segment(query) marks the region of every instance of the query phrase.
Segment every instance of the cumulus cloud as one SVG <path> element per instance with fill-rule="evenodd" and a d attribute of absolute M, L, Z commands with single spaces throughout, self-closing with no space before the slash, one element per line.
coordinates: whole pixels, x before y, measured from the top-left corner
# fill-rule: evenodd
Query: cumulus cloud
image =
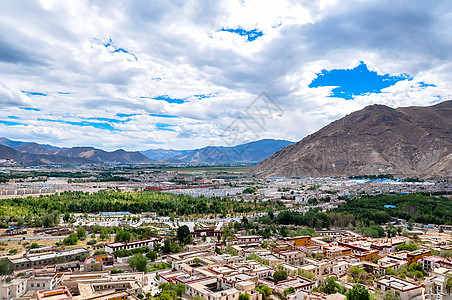
<path fill-rule="evenodd" d="M 0 3 L 0 122 L 0 136 L 50 143 L 60 146 L 90 145 L 107 149 L 123 148 L 133 150 L 160 147 L 197 148 L 213 144 L 226 144 L 227 129 L 239 118 L 251 129 L 244 138 L 282 138 L 296 141 L 338 118 L 370 104 L 379 103 L 391 106 L 428 105 L 448 98 L 452 81 L 452 65 L 450 61 L 451 35 L 447 32 L 452 23 L 448 1 L 437 1 L 434 6 L 424 1 L 381 1 L 375 2 L 351 0 L 293 1 L 267 1 L 259 0 L 206 2 L 202 1 L 121 1 L 118 5 L 97 1 L 60 2 L 62 1 Z M 396 77 L 407 74 L 409 79 L 399 81 L 375 93 L 362 93 L 349 100 L 330 96 L 334 87 L 328 86 L 309 88 L 310 83 L 324 70 L 353 69 L 361 62 L 381 76 Z M 255 125 L 253 116 L 243 112 L 263 90 L 281 109 L 281 116 L 267 119 L 265 127 Z M 250 39 L 247 33 L 260 32 Z M 161 101 L 163 96 L 176 101 Z"/>
<path fill-rule="evenodd" d="M 0 82 L 0 106 L 4 107 L 15 106 L 24 106 L 28 107 L 33 105 L 33 101 L 26 95 L 19 90 L 17 89 Z"/>

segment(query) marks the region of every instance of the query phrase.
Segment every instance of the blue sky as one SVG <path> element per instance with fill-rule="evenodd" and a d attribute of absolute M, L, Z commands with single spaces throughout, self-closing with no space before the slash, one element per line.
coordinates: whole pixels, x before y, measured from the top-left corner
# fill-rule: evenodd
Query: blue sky
<path fill-rule="evenodd" d="M 364 62 L 361 61 L 358 66 L 357 66 L 352 69 L 342 69 L 322 70 L 309 85 L 310 88 L 329 86 L 334 87 L 331 91 L 330 97 L 341 98 L 348 100 L 352 100 L 357 96 L 373 93 L 381 93 L 383 89 L 387 88 L 394 85 L 399 81 L 410 79 L 409 75 L 405 74 L 394 76 L 387 74 L 381 75 L 374 71 L 370 71 Z M 422 86 L 435 86 L 433 85 L 427 85 L 422 82 Z"/>
<path fill-rule="evenodd" d="M 260 29 L 255 29 L 247 30 L 243 28 L 237 27 L 239 28 L 223 28 L 218 31 L 228 32 L 239 35 L 245 37 L 248 42 L 251 42 L 255 40 L 259 37 L 263 35 L 262 31 L 258 30 Z"/>
<path fill-rule="evenodd" d="M 300 1 L 240 0 L 207 2 L 190 0 L 181 2 L 163 1 L 120 1 L 113 6 L 108 2 L 75 1 L 70 3 L 52 0 L 44 2 L 0 2 L 0 135 L 15 140 L 31 141 L 60 146 L 92 146 L 110 150 L 118 149 L 141 150 L 152 148 L 194 149 L 210 145 L 233 145 L 263 138 L 273 138 L 297 141 L 335 120 L 363 107 L 377 103 L 394 107 L 416 105 L 430 105 L 450 98 L 452 82 L 451 43 L 449 29 L 452 24 L 450 2 L 438 1 L 433 5 L 424 1 Z M 260 97 L 264 91 L 268 98 Z"/>

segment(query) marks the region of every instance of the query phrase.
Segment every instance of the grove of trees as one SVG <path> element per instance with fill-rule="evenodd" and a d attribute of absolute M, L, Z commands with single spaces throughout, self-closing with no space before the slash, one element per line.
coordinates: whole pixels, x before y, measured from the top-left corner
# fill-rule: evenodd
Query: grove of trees
<path fill-rule="evenodd" d="M 194 197 L 186 195 L 177 195 L 154 191 L 123 192 L 115 190 L 107 190 L 94 193 L 75 191 L 68 191 L 57 194 L 35 197 L 0 199 L 0 219 L 26 217 L 39 219 L 43 226 L 49 227 L 58 224 L 60 215 L 64 215 L 66 219 L 70 219 L 66 213 L 95 213 L 103 211 L 128 211 L 132 213 L 138 213 L 152 211 L 163 216 L 175 215 L 182 216 L 220 214 L 236 214 L 267 211 L 271 208 L 283 208 L 282 203 L 273 203 L 268 201 L 254 202 L 237 201 L 227 198 L 219 198 Z"/>

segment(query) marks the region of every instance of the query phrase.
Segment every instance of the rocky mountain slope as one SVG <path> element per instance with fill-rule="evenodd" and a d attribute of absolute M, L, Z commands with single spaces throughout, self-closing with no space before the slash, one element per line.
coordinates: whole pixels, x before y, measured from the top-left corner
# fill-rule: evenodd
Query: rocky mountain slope
<path fill-rule="evenodd" d="M 390 174 L 404 176 L 428 178 L 433 177 L 452 177 L 452 101 L 446 101 L 429 107 L 404 107 L 395 109 L 382 105 L 372 105 L 348 115 L 328 125 L 298 142 L 279 151 L 250 170 L 248 174 L 259 176 L 310 177 L 330 177 L 372 174 Z"/>

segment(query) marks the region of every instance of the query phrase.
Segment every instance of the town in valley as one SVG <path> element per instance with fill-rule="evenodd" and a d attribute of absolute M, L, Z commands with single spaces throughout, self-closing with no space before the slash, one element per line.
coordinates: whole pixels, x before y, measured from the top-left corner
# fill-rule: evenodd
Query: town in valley
<path fill-rule="evenodd" d="M 435 214 L 439 218 L 426 221 L 421 213 L 423 201 L 450 201 L 452 190 L 447 179 L 396 178 L 392 175 L 358 176 L 339 178 L 291 178 L 275 177 L 262 179 L 246 175 L 247 166 L 219 167 L 157 167 L 118 166 L 100 170 L 92 170 L 66 167 L 2 168 L 2 176 L 10 178 L 1 183 L 0 205 L 2 213 L 0 244 L 2 279 L 0 293 L 1 299 L 206 299 L 232 300 L 237 299 L 344 299 L 350 294 L 357 293 L 380 299 L 391 297 L 402 299 L 438 299 L 449 294 L 452 273 L 452 222 L 446 211 Z M 97 207 L 75 206 L 72 199 L 105 203 L 124 211 L 101 210 Z M 58 210 L 38 210 L 35 201 L 51 207 L 53 201 L 62 201 L 66 207 Z M 159 209 L 142 209 L 141 201 L 159 203 Z M 411 208 L 412 198 L 420 200 L 419 208 Z M 8 212 L 12 200 L 18 203 Z M 115 179 L 101 179 L 113 175 Z"/>

